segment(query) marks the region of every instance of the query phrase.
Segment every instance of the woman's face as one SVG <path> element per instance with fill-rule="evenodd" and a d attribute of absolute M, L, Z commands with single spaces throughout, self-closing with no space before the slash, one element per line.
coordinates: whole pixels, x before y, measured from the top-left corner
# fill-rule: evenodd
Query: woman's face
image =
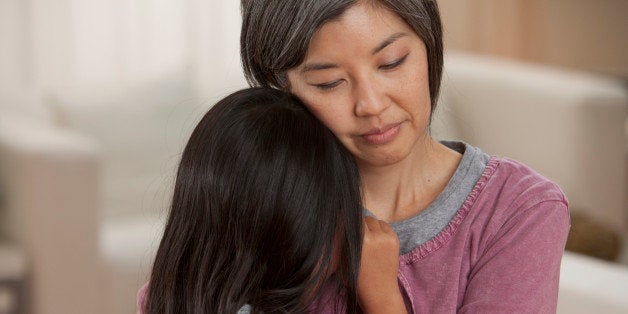
<path fill-rule="evenodd" d="M 360 3 L 351 7 L 338 19 L 324 24 L 313 36 L 304 61 L 301 65 L 288 71 L 291 92 L 299 96 L 306 105 L 340 140 L 355 157 L 360 165 L 381 166 L 397 163 L 412 153 L 419 142 L 427 140 L 426 130 L 430 113 L 430 103 L 426 49 L 424 43 L 400 17 L 381 6 Z"/>

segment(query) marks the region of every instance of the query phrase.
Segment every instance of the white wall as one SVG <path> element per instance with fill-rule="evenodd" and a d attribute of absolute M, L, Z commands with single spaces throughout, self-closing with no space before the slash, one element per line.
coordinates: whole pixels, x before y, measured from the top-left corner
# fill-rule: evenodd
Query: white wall
<path fill-rule="evenodd" d="M 102 84 L 132 84 L 191 69 L 193 43 L 189 34 L 190 16 L 189 1 L 167 0 L 57 0 L 0 0 L 0 85 L 4 87 L 20 85 L 24 88 L 47 91 L 61 90 L 69 86 L 86 86 Z"/>
<path fill-rule="evenodd" d="M 13 86 L 19 84 L 25 88 L 54 92 L 72 86 L 92 86 L 102 84 L 133 85 L 176 73 L 190 76 L 200 94 L 212 96 L 222 96 L 225 92 L 245 86 L 239 59 L 239 38 L 240 22 L 239 1 L 212 0 L 67 0 L 0 0 L 0 86 Z"/>
<path fill-rule="evenodd" d="M 25 74 L 26 68 L 26 53 L 25 28 L 25 19 L 24 12 L 25 2 L 14 0 L 0 0 L 0 70 L 0 91 L 5 89 L 20 87 L 26 84 L 26 78 Z"/>
<path fill-rule="evenodd" d="M 197 90 L 199 94 L 213 99 L 218 98 L 246 85 L 242 72 L 239 54 L 239 37 L 241 18 L 239 7 L 239 1 L 234 0 L 226 1 L 219 1 L 191 0 L 191 7 L 193 24 L 189 25 L 194 47 L 193 54 L 194 73 Z"/>

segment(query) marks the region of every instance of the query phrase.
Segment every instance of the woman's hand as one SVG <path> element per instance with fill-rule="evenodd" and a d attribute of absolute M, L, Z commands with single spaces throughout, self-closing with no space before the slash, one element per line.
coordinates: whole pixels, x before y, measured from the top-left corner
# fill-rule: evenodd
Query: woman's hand
<path fill-rule="evenodd" d="M 360 304 L 364 313 L 406 313 L 405 307 L 401 293 L 399 289 L 397 278 L 399 258 L 399 241 L 397 235 L 386 222 L 367 216 L 364 220 L 364 234 L 362 252 L 358 281 L 358 296 Z"/>

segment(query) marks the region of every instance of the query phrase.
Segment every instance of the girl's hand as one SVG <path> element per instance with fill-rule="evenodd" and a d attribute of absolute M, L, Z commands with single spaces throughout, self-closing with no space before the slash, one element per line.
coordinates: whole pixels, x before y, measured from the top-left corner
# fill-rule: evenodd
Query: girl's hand
<path fill-rule="evenodd" d="M 360 304 L 364 313 L 406 313 L 405 305 L 399 288 L 397 278 L 399 258 L 399 241 L 397 236 L 390 226 L 386 222 L 367 216 L 364 220 L 364 234 L 362 252 L 358 281 L 358 296 Z"/>

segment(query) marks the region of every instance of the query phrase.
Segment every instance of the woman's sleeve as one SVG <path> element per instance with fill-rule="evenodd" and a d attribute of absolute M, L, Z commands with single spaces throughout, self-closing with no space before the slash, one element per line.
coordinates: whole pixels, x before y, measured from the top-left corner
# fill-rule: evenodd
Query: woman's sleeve
<path fill-rule="evenodd" d="M 551 200 L 538 203 L 529 208 L 522 210 L 504 222 L 490 237 L 486 242 L 471 270 L 467 287 L 462 305 L 458 312 L 463 313 L 556 313 L 560 270 L 560 265 L 570 225 L 567 201 Z"/>

